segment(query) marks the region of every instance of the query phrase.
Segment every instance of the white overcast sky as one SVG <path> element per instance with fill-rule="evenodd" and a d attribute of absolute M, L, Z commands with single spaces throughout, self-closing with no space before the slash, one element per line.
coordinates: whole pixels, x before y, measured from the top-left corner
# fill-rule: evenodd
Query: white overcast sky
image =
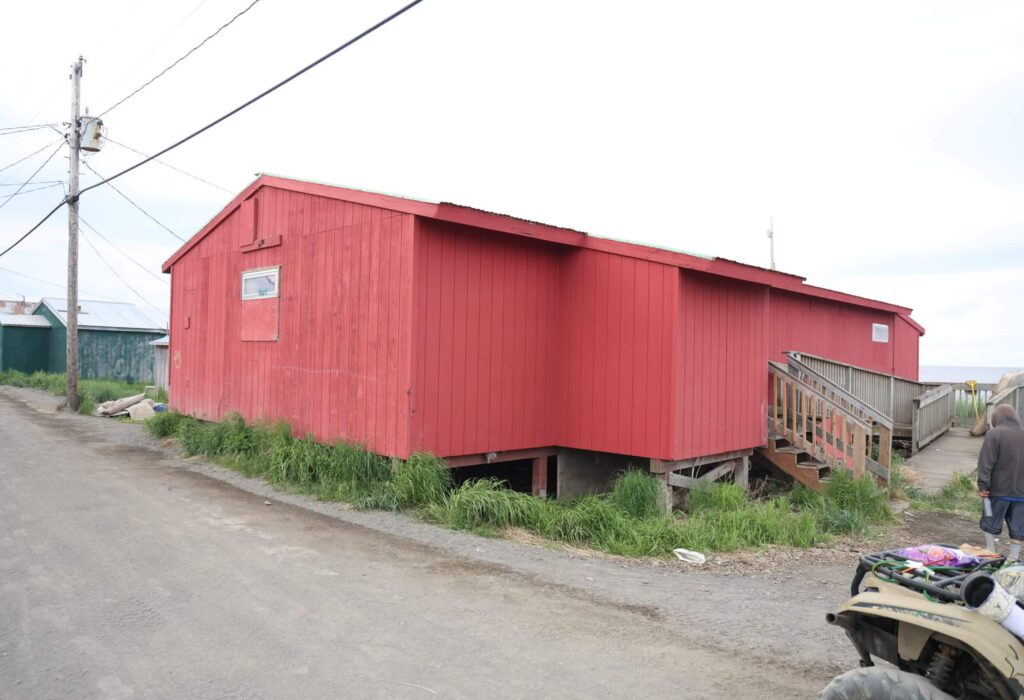
<path fill-rule="evenodd" d="M 768 265 L 768 218 L 774 216 L 777 266 L 817 284 L 913 307 L 928 333 L 922 341 L 922 364 L 1024 366 L 1024 40 L 1024 2 L 660 2 L 427 0 L 410 13 L 254 106 L 165 157 L 167 162 L 237 192 L 262 171 L 478 207 L 624 239 Z M 82 104 L 97 114 L 165 67 L 251 2 L 234 0 L 55 2 L 6 6 L 0 37 L 0 127 L 68 120 L 69 66 L 80 53 L 86 57 Z M 236 106 L 399 7 L 400 1 L 261 0 L 247 15 L 105 119 L 111 139 L 152 153 Z M 152 163 L 115 184 L 184 239 L 193 235 L 231 196 Z M 153 273 L 180 243 L 105 186 L 82 197 L 82 217 Z M 59 284 L 65 277 L 66 214 L 63 210 L 0 263 L 0 296 L 63 296 L 63 288 L 11 274 L 11 270 Z M 0 247 L 6 247 L 60 199 L 60 187 L 17 197 L 0 210 Z M 80 283 L 83 297 L 138 301 L 83 240 Z M 168 288 L 86 229 L 86 237 L 134 288 L 157 308 L 168 308 Z M 57 134 L 42 131 L 0 138 L 0 167 L 53 141 Z M 138 158 L 111 143 L 88 161 L 99 172 L 110 175 Z M 0 173 L 0 183 L 21 183 L 41 164 L 45 153 Z M 67 178 L 64 150 L 36 178 L 42 182 Z M 83 169 L 83 185 L 96 181 Z"/>

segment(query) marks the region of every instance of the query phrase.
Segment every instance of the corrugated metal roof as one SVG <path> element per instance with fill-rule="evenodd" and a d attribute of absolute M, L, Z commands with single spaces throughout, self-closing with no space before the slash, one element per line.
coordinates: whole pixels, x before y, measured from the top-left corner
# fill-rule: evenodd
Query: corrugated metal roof
<path fill-rule="evenodd" d="M 13 314 L 26 313 L 26 310 L 30 309 L 34 306 L 35 302 L 25 301 L 14 299 L 0 299 L 0 314 Z"/>
<path fill-rule="evenodd" d="M 144 311 L 133 304 L 125 303 L 83 300 L 78 303 L 81 310 L 79 314 L 79 327 L 85 329 L 131 330 L 159 332 L 166 332 L 168 325 L 167 317 L 154 310 Z M 52 312 L 66 325 L 67 321 L 67 304 L 65 299 L 53 298 L 43 298 L 40 303 L 45 305 Z"/>
<path fill-rule="evenodd" d="M 46 318 L 42 316 L 23 314 L 0 314 L 0 326 L 38 327 L 51 327 L 50 323 Z"/>
<path fill-rule="evenodd" d="M 716 260 L 751 269 L 771 273 L 777 275 L 783 275 L 795 278 L 801 281 L 807 279 L 802 276 L 759 265 L 742 262 L 718 256 L 716 256 L 712 259 Z M 691 253 L 686 253 L 691 255 Z"/>

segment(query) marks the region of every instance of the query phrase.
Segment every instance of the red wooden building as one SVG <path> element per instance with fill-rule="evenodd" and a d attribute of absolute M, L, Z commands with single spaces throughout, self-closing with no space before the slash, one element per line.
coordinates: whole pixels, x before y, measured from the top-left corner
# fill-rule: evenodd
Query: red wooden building
<path fill-rule="evenodd" d="M 583 233 L 446 203 L 433 203 L 262 175 L 163 265 L 172 275 L 169 396 L 177 410 L 212 420 L 236 410 L 249 419 L 288 419 L 296 432 L 327 441 L 343 438 L 362 442 L 375 452 L 402 457 L 421 449 L 447 458 L 455 466 L 522 458 L 536 459 L 538 490 L 544 487 L 543 459 L 552 456 L 565 480 L 629 460 L 681 461 L 743 452 L 765 444 L 769 360 L 782 360 L 784 351 L 801 351 L 916 381 L 920 328 L 907 308 L 806 285 L 803 278 L 728 261 L 588 236 Z"/>

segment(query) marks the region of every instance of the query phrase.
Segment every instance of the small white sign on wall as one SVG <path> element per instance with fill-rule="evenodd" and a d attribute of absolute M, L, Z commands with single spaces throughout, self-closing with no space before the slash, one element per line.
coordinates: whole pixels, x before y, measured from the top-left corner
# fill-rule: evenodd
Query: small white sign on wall
<path fill-rule="evenodd" d="M 872 341 L 880 343 L 889 343 L 889 327 L 884 324 L 876 324 L 872 324 Z"/>

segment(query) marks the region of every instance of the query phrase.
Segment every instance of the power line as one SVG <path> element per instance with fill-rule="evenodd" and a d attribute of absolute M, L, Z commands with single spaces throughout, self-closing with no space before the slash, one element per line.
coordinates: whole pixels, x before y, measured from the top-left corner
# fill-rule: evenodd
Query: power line
<path fill-rule="evenodd" d="M 60 288 L 66 290 L 66 286 L 62 284 L 56 283 L 29 275 L 4 267 L 0 267 L 0 271 L 26 278 L 40 283 Z M 83 292 L 93 297 L 108 301 L 117 301 L 117 300 L 97 294 L 83 290 Z"/>
<path fill-rule="evenodd" d="M 44 151 L 51 146 L 63 142 L 63 138 L 56 141 L 48 143 L 39 149 L 15 161 L 4 167 L 0 168 L 0 173 L 26 160 L 39 153 Z"/>
<path fill-rule="evenodd" d="M 98 116 L 103 116 L 122 104 L 140 92 L 172 69 L 212 39 L 246 13 L 254 7 L 261 0 L 253 0 L 247 7 L 238 13 L 214 32 L 159 73 L 110 107 L 102 111 Z"/>
<path fill-rule="evenodd" d="M 145 0 L 138 0 L 125 12 L 120 14 L 121 20 L 111 31 L 109 35 L 114 36 L 119 35 L 120 31 L 125 25 L 127 21 L 130 17 Z"/>
<path fill-rule="evenodd" d="M 108 239 L 94 227 L 86 221 L 80 215 L 79 219 L 81 223 L 106 242 L 113 248 L 144 271 L 166 286 L 170 286 L 165 278 L 155 273 L 144 265 L 133 258 L 127 253 Z"/>
<path fill-rule="evenodd" d="M 167 281 L 161 277 L 156 275 L 151 271 L 112 243 L 89 223 L 80 217 L 80 221 L 97 235 L 117 250 L 128 259 L 140 267 L 149 274 L 154 275 L 162 284 L 168 285 Z M 56 283 L 26 274 L 4 267 L 0 267 L 0 271 L 3 271 L 38 282 L 67 290 L 66 285 Z M 87 294 L 108 301 L 119 301 L 104 296 L 83 290 Z M 63 181 L 57 181 L 57 184 L 63 185 Z M 152 308 L 159 310 L 157 307 L 153 307 L 147 303 Z"/>
<path fill-rule="evenodd" d="M 37 124 L 25 125 L 6 127 L 0 127 L 0 131 L 16 130 L 20 130 L 38 128 L 47 128 L 51 126 L 56 126 L 56 124 L 47 123 L 45 124 Z"/>
<path fill-rule="evenodd" d="M 159 41 L 155 42 L 149 42 L 149 51 L 142 57 L 131 61 L 132 65 L 121 77 L 117 82 L 118 87 L 130 76 L 134 75 L 157 50 L 165 44 L 171 36 L 172 36 L 209 0 L 201 0 L 201 2 L 195 7 L 176 25 L 172 29 L 165 33 Z M 112 36 L 116 36 L 121 28 L 126 25 L 126 21 L 131 11 L 122 15 L 122 20 L 116 29 L 108 33 Z M 139 0 L 134 7 L 137 7 L 144 0 Z"/>
<path fill-rule="evenodd" d="M 236 192 L 223 187 L 183 170 L 164 161 L 158 160 L 154 161 L 170 169 L 174 170 L 191 178 L 232 195 L 236 194 Z M 148 155 L 138 150 L 107 137 L 106 141 L 148 158 Z"/>
<path fill-rule="evenodd" d="M 60 85 L 47 100 L 32 116 L 29 120 L 30 122 L 34 122 L 46 109 L 50 104 L 64 88 L 64 85 Z M 11 146 L 19 141 L 20 136 L 15 136 L 15 138 L 10 139 L 2 146 L 0 146 L 0 154 L 3 154 L 7 152 Z"/>
<path fill-rule="evenodd" d="M 248 107 L 347 48 L 389 23 L 422 2 L 424 0 L 414 0 L 405 6 L 368 28 L 308 65 L 210 123 L 153 155 L 121 171 L 101 182 L 94 184 L 82 189 L 79 194 L 83 193 L 124 175 L 170 151 L 182 145 Z"/>
<path fill-rule="evenodd" d="M 58 186 L 62 186 L 64 182 L 56 182 L 31 189 L 22 191 L 20 189 L 13 194 L 5 195 L 0 195 L 0 199 L 6 199 L 8 200 L 17 196 L 48 189 Z M 22 183 L 23 186 L 29 183 Z"/>
<path fill-rule="evenodd" d="M 171 229 L 150 214 L 118 188 L 111 184 L 107 180 L 103 180 L 103 176 L 96 171 L 88 162 L 83 160 L 82 164 L 94 174 L 104 181 L 96 184 L 106 184 L 130 203 L 137 209 L 154 222 L 160 226 L 180 241 L 185 242 L 185 239 L 180 236 Z M 80 194 L 86 190 L 92 188 L 88 187 L 81 190 Z"/>
<path fill-rule="evenodd" d="M 181 19 L 178 24 L 173 27 L 157 45 L 156 44 L 150 54 L 154 51 L 173 35 L 200 9 L 210 0 L 201 0 L 186 16 Z"/>
<path fill-rule="evenodd" d="M 63 144 L 59 143 L 56 148 L 26 181 L 22 183 L 16 191 L 12 194 L 7 196 L 7 199 L 2 203 L 0 203 L 0 209 L 7 205 L 12 199 L 22 192 L 22 189 L 33 180 L 36 175 L 45 167 L 61 148 Z"/>
<path fill-rule="evenodd" d="M 14 187 L 30 183 L 26 182 L 16 182 L 14 183 L 0 183 L 0 187 Z M 55 180 L 51 181 L 37 181 L 34 183 L 40 185 L 45 184 L 63 184 L 63 181 L 59 180 Z"/>
<path fill-rule="evenodd" d="M 83 238 L 87 244 L 96 254 L 100 259 L 123 284 L 130 290 L 147 306 L 156 310 L 161 311 L 154 306 L 133 287 L 128 283 L 106 259 L 93 244 L 89 237 L 85 235 L 83 230 Z"/>
<path fill-rule="evenodd" d="M 57 126 L 54 124 L 45 124 L 43 125 L 37 125 L 22 127 L 12 127 L 0 128 L 0 136 L 15 135 L 43 129 L 49 129 Z"/>
<path fill-rule="evenodd" d="M 102 181 L 80 190 L 79 195 L 116 179 L 150 162 L 180 146 L 248 107 L 347 48 L 394 20 L 422 2 L 424 0 L 415 0 L 363 31 L 315 61 L 207 125 L 160 151 Z M 59 203 L 36 224 L 11 245 L 0 253 L 0 257 L 5 255 L 29 236 L 67 202 L 67 197 Z"/>
<path fill-rule="evenodd" d="M 67 203 L 67 197 L 66 197 L 49 211 L 45 216 L 18 239 L 4 250 L 0 252 L 0 258 L 5 255 L 18 245 L 39 228 L 55 213 Z"/>

